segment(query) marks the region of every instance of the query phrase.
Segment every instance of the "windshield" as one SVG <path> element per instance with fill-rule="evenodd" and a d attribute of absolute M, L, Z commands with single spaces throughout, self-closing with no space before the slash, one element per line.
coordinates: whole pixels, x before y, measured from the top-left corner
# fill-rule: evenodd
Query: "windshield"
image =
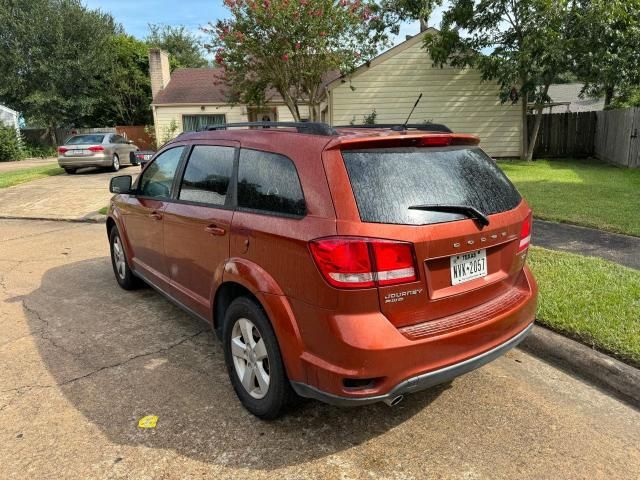
<path fill-rule="evenodd" d="M 72 137 L 66 141 L 66 145 L 77 145 L 102 144 L 104 137 L 104 135 L 98 135 L 93 134 L 89 135 L 80 135 Z"/>
<path fill-rule="evenodd" d="M 409 208 L 422 205 L 463 206 L 473 207 L 486 216 L 513 209 L 521 202 L 521 196 L 491 158 L 479 148 L 459 147 L 444 148 L 404 148 L 343 151 L 343 156 L 362 221 L 374 223 L 421 225 L 445 222 L 468 218 L 464 212 Z"/>

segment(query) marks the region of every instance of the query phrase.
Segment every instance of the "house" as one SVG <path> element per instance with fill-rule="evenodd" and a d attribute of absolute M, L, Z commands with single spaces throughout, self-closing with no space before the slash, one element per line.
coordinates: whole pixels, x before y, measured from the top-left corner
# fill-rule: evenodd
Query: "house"
<path fill-rule="evenodd" d="M 157 139 L 161 140 L 171 129 L 171 125 L 174 121 L 177 128 L 175 134 L 188 130 L 194 130 L 202 126 L 226 123 L 256 121 L 294 121 L 293 117 L 279 94 L 274 91 L 267 92 L 265 105 L 259 108 L 246 105 L 232 104 L 229 100 L 229 92 L 223 81 L 223 70 L 216 68 L 192 68 L 178 69 L 170 74 L 168 54 L 160 49 L 150 49 L 149 58 L 151 84 L 153 100 L 152 107 Z M 302 106 L 301 113 L 303 119 L 309 119 L 309 106 Z"/>
<path fill-rule="evenodd" d="M 593 111 L 600 111 L 604 109 L 604 98 L 594 98 L 588 97 L 580 98 L 580 94 L 585 85 L 581 83 L 570 83 L 566 84 L 551 84 L 547 95 L 550 97 L 550 103 L 546 104 L 543 110 L 544 113 L 584 112 Z"/>
<path fill-rule="evenodd" d="M 15 128 L 19 134 L 19 113 L 5 106 L 0 105 L 0 124 L 11 127 Z"/>
<path fill-rule="evenodd" d="M 356 70 L 348 77 L 339 77 L 326 83 L 326 102 L 321 106 L 322 120 L 333 125 L 345 125 L 363 122 L 363 118 L 375 110 L 377 123 L 404 123 L 419 94 L 424 96 L 410 119 L 412 123 L 432 122 L 447 124 L 454 132 L 475 134 L 481 137 L 481 144 L 490 155 L 497 157 L 517 157 L 520 153 L 522 123 L 521 106 L 500 102 L 498 85 L 492 82 L 483 82 L 477 70 L 435 66 L 422 46 L 425 33 L 437 31 L 428 29 L 381 54 Z M 271 94 L 265 107 L 260 109 L 245 105 L 230 105 L 225 87 L 220 76 L 222 71 L 215 69 L 177 69 L 170 77 L 168 57 L 163 51 L 151 49 L 150 54 L 150 68 L 153 98 L 152 106 L 158 139 L 162 139 L 173 120 L 179 131 L 193 129 L 206 124 L 263 120 L 280 121 L 293 121 L 290 111 L 276 93 Z"/>

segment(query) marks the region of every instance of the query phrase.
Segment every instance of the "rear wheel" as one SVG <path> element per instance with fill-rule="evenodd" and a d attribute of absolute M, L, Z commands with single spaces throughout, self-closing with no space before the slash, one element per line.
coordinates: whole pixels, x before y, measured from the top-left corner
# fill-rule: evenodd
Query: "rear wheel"
<path fill-rule="evenodd" d="M 112 158 L 112 162 L 111 169 L 112 171 L 117 172 L 120 168 L 120 162 L 119 158 L 117 154 L 114 154 Z"/>
<path fill-rule="evenodd" d="M 132 290 L 138 288 L 142 283 L 140 279 L 134 275 L 129 266 L 122 240 L 119 234 L 117 227 L 114 226 L 110 232 L 110 245 L 112 265 L 115 276 L 118 283 L 124 290 Z"/>
<path fill-rule="evenodd" d="M 64 169 L 66 173 L 71 175 L 74 174 L 75 174 L 76 170 L 72 168 L 66 168 Z"/>
<path fill-rule="evenodd" d="M 223 337 L 225 360 L 230 379 L 236 393 L 244 407 L 253 414 L 262 419 L 273 419 L 278 417 L 295 396 L 285 371 L 276 337 L 270 322 L 262 309 L 251 298 L 239 297 L 231 303 L 225 315 Z"/>

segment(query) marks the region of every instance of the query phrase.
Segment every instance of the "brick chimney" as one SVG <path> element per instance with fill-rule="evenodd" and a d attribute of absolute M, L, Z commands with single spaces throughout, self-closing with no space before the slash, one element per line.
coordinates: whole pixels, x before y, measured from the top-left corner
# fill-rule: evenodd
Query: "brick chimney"
<path fill-rule="evenodd" d="M 155 98 L 158 92 L 165 88 L 169 82 L 170 78 L 169 55 L 167 52 L 158 48 L 151 48 L 149 51 L 149 70 L 152 94 L 152 98 Z"/>

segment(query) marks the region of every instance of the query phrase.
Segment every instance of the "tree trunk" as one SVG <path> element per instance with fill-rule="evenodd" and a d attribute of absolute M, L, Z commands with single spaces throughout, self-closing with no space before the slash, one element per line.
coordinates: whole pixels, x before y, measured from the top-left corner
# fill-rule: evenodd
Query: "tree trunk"
<path fill-rule="evenodd" d="M 611 103 L 613 99 L 614 93 L 614 87 L 610 86 L 606 86 L 605 89 L 605 95 L 604 106 L 606 107 L 610 106 Z"/>
<path fill-rule="evenodd" d="M 542 119 L 544 103 L 540 102 L 536 108 L 536 114 L 535 121 L 531 137 L 529 140 L 528 148 L 526 158 L 527 161 L 531 161 L 533 158 L 534 151 Z M 547 96 L 550 84 L 548 82 L 544 87 L 542 98 L 546 98 Z"/>
<path fill-rule="evenodd" d="M 528 115 L 527 117 L 528 109 L 528 104 L 527 95 L 523 95 L 521 99 L 522 130 L 521 137 L 521 146 L 520 159 L 525 160 L 527 155 L 528 149 Z"/>
<path fill-rule="evenodd" d="M 428 25 L 427 21 L 428 19 L 421 18 L 419 21 L 420 23 L 420 32 L 423 32 L 428 29 Z"/>
<path fill-rule="evenodd" d="M 49 133 L 53 148 L 58 146 L 57 141 L 57 139 L 55 133 L 55 126 L 51 125 L 50 125 L 48 129 L 49 130 L 48 134 Z"/>

